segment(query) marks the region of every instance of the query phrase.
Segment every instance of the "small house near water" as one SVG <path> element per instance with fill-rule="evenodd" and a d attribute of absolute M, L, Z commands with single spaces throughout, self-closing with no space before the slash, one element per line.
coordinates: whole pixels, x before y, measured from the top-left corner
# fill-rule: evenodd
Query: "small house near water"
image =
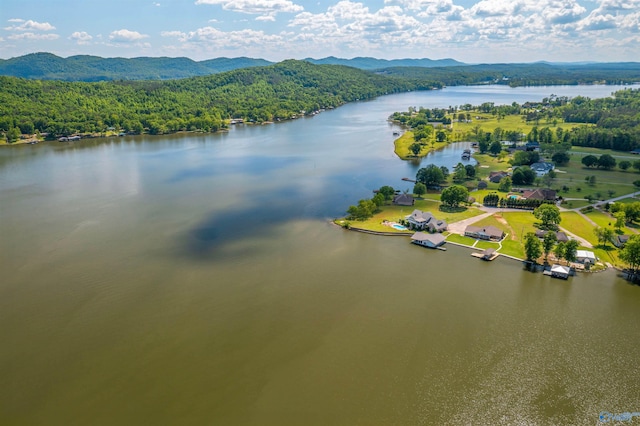
<path fill-rule="evenodd" d="M 432 248 L 437 248 L 441 246 L 445 243 L 445 237 L 438 233 L 434 234 L 427 233 L 421 232 L 417 232 L 411 237 L 412 243 L 425 247 Z"/>

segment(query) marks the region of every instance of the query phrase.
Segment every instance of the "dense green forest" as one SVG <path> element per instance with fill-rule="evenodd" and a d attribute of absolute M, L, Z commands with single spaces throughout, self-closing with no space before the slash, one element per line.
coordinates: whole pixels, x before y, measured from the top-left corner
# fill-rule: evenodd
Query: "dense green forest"
<path fill-rule="evenodd" d="M 516 86 L 527 85 L 585 84 L 598 83 L 631 83 L 640 81 L 640 63 L 634 62 L 623 63 L 559 64 L 540 63 L 526 64 L 489 64 L 469 65 L 450 59 L 433 60 L 429 59 L 405 59 L 387 60 L 365 57 L 358 57 L 350 59 L 329 57 L 320 59 L 308 58 L 304 61 L 319 65 L 343 65 L 365 70 L 370 70 L 385 75 L 406 78 L 435 80 L 447 85 L 494 83 Z M 131 58 L 104 58 L 95 56 L 81 55 L 62 58 L 50 53 L 36 53 L 5 60 L 0 59 L 0 75 L 33 79 L 94 82 L 113 80 L 162 80 L 188 78 L 252 67 L 274 65 L 267 60 L 242 57 L 236 58 L 219 58 L 196 62 L 188 58 L 149 57 Z"/>
<path fill-rule="evenodd" d="M 273 65 L 274 63 L 266 60 L 242 57 L 232 58 L 217 58 L 198 62 L 185 57 L 173 58 L 164 57 L 114 58 L 107 58 L 85 55 L 80 55 L 62 58 L 50 53 L 35 53 L 5 60 L 0 59 L 0 75 L 34 79 L 93 82 L 115 80 L 158 80 L 177 79 L 201 76 L 252 67 Z M 428 59 L 409 59 L 387 60 L 363 57 L 348 59 L 328 57 L 320 59 L 308 58 L 304 60 L 313 64 L 336 65 L 343 65 L 366 70 L 371 70 L 395 66 L 400 67 L 408 66 L 425 67 L 463 65 L 459 62 L 451 59 L 434 60 Z"/>
<path fill-rule="evenodd" d="M 20 134 L 49 133 L 52 137 L 77 133 L 99 133 L 111 128 L 128 132 L 139 133 L 145 130 L 152 134 L 188 130 L 214 131 L 223 127 L 226 119 L 237 118 L 259 122 L 288 119 L 325 108 L 332 108 L 351 101 L 369 99 L 388 93 L 412 90 L 424 90 L 441 86 L 433 81 L 383 76 L 357 69 L 338 65 L 316 65 L 303 61 L 288 60 L 271 66 L 242 69 L 203 77 L 165 81 L 120 81 L 88 83 L 22 79 L 11 77 L 0 77 L 0 132 L 5 133 L 10 141 L 16 140 Z"/>
<path fill-rule="evenodd" d="M 114 80 L 158 80 L 177 79 L 202 76 L 244 68 L 273 65 L 269 61 L 244 57 L 234 58 L 219 58 L 197 62 L 187 58 L 149 57 L 131 58 L 104 58 L 95 56 L 81 55 L 62 58 L 50 53 L 36 53 L 5 60 L 0 59 L 0 75 L 10 76 L 33 79 L 94 82 Z"/>
<path fill-rule="evenodd" d="M 524 64 L 489 64 L 427 68 L 417 67 L 394 67 L 378 70 L 380 74 L 391 76 L 414 78 L 423 78 L 427 77 L 449 86 L 486 83 L 505 84 L 515 87 L 520 86 L 593 84 L 627 84 L 640 82 L 640 63 L 634 62 L 624 63 L 566 64 L 548 64 L 544 63 Z"/>

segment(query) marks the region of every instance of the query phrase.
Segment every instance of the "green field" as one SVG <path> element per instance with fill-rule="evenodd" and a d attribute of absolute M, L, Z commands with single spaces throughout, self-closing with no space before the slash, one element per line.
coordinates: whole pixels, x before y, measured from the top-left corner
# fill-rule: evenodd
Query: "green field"
<path fill-rule="evenodd" d="M 640 173 L 630 170 L 624 171 L 617 169 L 607 171 L 593 168 L 587 168 L 582 165 L 581 160 L 584 157 L 580 154 L 570 153 L 571 160 L 567 165 L 556 167 L 556 173 L 557 177 L 552 182 L 551 187 L 559 190 L 559 194 L 565 198 L 584 198 L 588 195 L 592 196 L 596 199 L 601 200 L 633 193 L 636 189 L 633 184 L 634 181 L 640 179 Z M 595 176 L 595 184 L 591 185 L 585 180 L 591 176 Z M 605 153 L 611 153 L 611 151 L 601 150 L 597 150 L 594 155 L 601 155 Z"/>
<path fill-rule="evenodd" d="M 441 203 L 430 200 L 416 200 L 415 206 L 408 206 L 386 205 L 381 207 L 381 211 L 377 213 L 372 217 L 364 221 L 347 221 L 344 218 L 336 220 L 336 224 L 343 225 L 346 221 L 352 227 L 364 229 L 377 232 L 389 232 L 400 233 L 408 231 L 399 231 L 389 226 L 383 224 L 384 221 L 393 222 L 399 222 L 409 215 L 416 209 L 432 213 L 437 219 L 444 220 L 448 223 L 456 222 L 462 220 L 479 215 L 482 211 L 474 207 L 470 207 L 458 212 L 439 211 Z"/>
<path fill-rule="evenodd" d="M 417 156 L 412 153 L 409 148 L 415 142 L 412 131 L 407 131 L 394 141 L 394 151 L 402 160 L 409 160 L 424 157 L 430 152 L 442 148 L 448 144 L 448 142 L 436 142 L 435 139 L 423 145 L 421 152 Z"/>
<path fill-rule="evenodd" d="M 481 129 L 485 132 L 493 132 L 496 128 L 500 128 L 504 131 L 517 131 L 521 133 L 529 133 L 533 127 L 544 128 L 544 127 L 570 129 L 575 127 L 584 126 L 584 125 L 573 123 L 565 123 L 561 120 L 552 121 L 540 120 L 537 124 L 534 122 L 525 122 L 523 116 L 519 115 L 507 115 L 502 118 L 489 114 L 476 111 L 471 111 L 472 120 L 470 123 L 462 122 L 458 122 L 452 115 L 453 134 L 454 132 L 453 140 L 464 140 L 465 136 L 475 133 L 477 129 Z"/>

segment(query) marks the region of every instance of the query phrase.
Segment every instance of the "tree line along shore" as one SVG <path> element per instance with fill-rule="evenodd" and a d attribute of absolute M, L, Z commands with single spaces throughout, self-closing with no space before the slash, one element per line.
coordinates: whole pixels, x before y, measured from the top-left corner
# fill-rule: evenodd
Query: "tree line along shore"
<path fill-rule="evenodd" d="M 0 143 L 9 144 L 27 140 L 55 139 L 77 135 L 141 134 L 159 134 L 186 131 L 214 132 L 225 128 L 231 120 L 239 119 L 249 123 L 261 123 L 288 120 L 338 106 L 348 102 L 370 99 L 385 94 L 442 88 L 446 85 L 477 84 L 541 85 L 558 84 L 632 83 L 640 80 L 640 64 L 615 64 L 566 67 L 536 64 L 433 67 L 396 67 L 372 70 L 364 70 L 342 65 L 316 64 L 307 61 L 288 60 L 266 66 L 253 66 L 205 76 L 170 80 L 133 80 L 114 77 L 112 81 L 84 82 L 63 81 L 65 73 L 43 74 L 55 80 L 32 80 L 0 75 Z M 138 66 L 144 67 L 144 61 L 137 61 Z M 33 60 L 30 56 L 22 61 Z"/>

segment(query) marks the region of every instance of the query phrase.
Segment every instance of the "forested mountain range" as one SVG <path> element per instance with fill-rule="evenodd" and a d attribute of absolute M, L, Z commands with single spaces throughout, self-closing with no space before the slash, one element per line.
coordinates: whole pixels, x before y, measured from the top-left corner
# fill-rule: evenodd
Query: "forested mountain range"
<path fill-rule="evenodd" d="M 12 141 L 22 134 L 45 133 L 56 136 L 78 133 L 101 133 L 111 128 L 134 133 L 148 132 L 154 134 L 184 130 L 215 131 L 225 126 L 226 120 L 236 118 L 258 122 L 285 120 L 323 109 L 336 107 L 351 101 L 376 98 L 382 94 L 442 87 L 437 83 L 424 78 L 416 79 L 385 76 L 354 68 L 337 65 L 316 65 L 305 61 L 289 60 L 271 66 L 247 68 L 206 76 L 164 81 L 143 81 L 123 80 L 99 82 L 70 82 L 50 80 L 32 80 L 13 77 L 0 77 L 0 132 L 8 135 L 7 140 Z"/>
<path fill-rule="evenodd" d="M 62 58 L 50 53 L 35 53 L 6 60 L 0 59 L 0 75 L 10 76 L 33 79 L 75 81 L 141 80 L 166 80 L 208 75 L 243 68 L 269 65 L 273 63 L 262 59 L 255 59 L 243 57 L 235 58 L 219 58 L 197 62 L 185 57 L 179 58 L 157 57 L 142 57 L 129 59 L 123 58 L 105 58 L 94 56 L 82 55 Z"/>
<path fill-rule="evenodd" d="M 551 64 L 542 62 L 527 64 L 488 64 L 426 68 L 418 67 L 393 67 L 377 70 L 378 73 L 391 76 L 414 78 L 428 78 L 439 81 L 448 86 L 487 83 L 507 84 L 511 86 L 565 85 L 586 84 L 627 84 L 640 82 L 640 62 L 612 63 L 595 63 L 581 64 L 575 63 Z"/>
<path fill-rule="evenodd" d="M 0 59 L 0 75 L 34 79 L 73 81 L 141 80 L 166 80 L 208 75 L 238 69 L 260 66 L 273 65 L 270 61 L 245 57 L 229 58 L 224 57 L 201 61 L 195 61 L 188 58 L 142 57 L 129 59 L 123 58 L 105 58 L 94 56 L 82 55 L 63 58 L 50 53 L 35 53 L 5 60 Z M 321 59 L 304 59 L 308 62 L 316 64 L 344 65 L 369 70 L 390 67 L 410 66 L 423 67 L 463 65 L 452 59 L 441 60 L 417 59 L 386 60 L 371 58 L 361 58 L 345 59 L 329 57 Z"/>
<path fill-rule="evenodd" d="M 570 63 L 488 64 L 467 65 L 452 59 L 433 60 L 429 59 L 406 59 L 388 60 L 364 57 L 348 59 L 328 57 L 320 59 L 307 58 L 303 61 L 318 64 L 342 65 L 375 72 L 380 74 L 404 78 L 436 80 L 448 85 L 493 83 L 508 84 L 513 86 L 528 85 L 585 84 L 600 83 L 631 83 L 640 81 L 640 62 L 614 63 Z M 6 60 L 0 59 L 0 75 L 12 76 L 31 79 L 93 82 L 115 80 L 170 80 L 209 75 L 238 69 L 274 65 L 269 61 L 244 57 L 232 58 L 218 58 L 198 62 L 187 58 L 149 57 L 131 58 L 106 58 L 85 55 L 62 58 L 50 53 L 35 53 Z"/>

